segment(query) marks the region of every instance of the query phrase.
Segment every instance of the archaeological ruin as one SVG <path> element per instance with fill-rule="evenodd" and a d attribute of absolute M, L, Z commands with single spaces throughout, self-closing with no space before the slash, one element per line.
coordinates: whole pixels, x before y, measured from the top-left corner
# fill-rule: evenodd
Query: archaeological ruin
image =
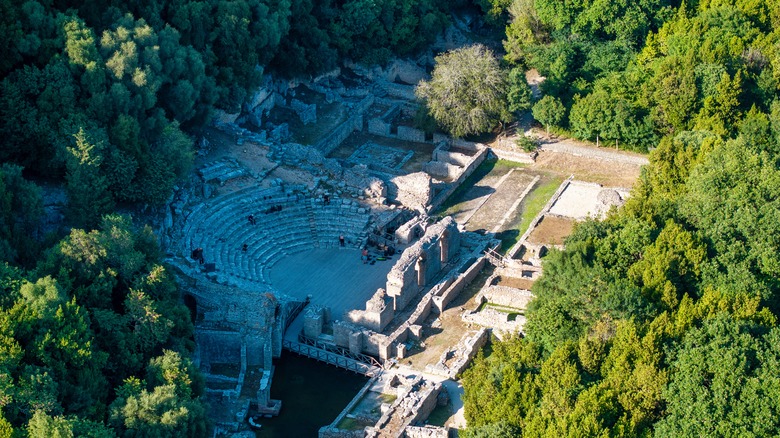
<path fill-rule="evenodd" d="M 215 125 L 198 143 L 197 173 L 173 195 L 161 235 L 167 254 L 196 313 L 197 364 L 207 377 L 207 390 L 218 435 L 244 432 L 248 416 L 277 416 L 285 402 L 270 398 L 275 359 L 285 350 L 372 377 L 370 381 L 332 424 L 321 429 L 320 437 L 407 436 L 447 436 L 444 428 L 424 425 L 427 415 L 451 396 L 441 385 L 459 376 L 493 331 L 498 335 L 521 331 L 531 283 L 541 272 L 539 259 L 552 242 L 534 240 L 533 230 L 548 217 L 582 220 L 560 201 L 583 199 L 582 193 L 569 193 L 576 184 L 568 179 L 506 256 L 499 255 L 498 231 L 510 228 L 524 198 L 540 184 L 539 179 L 512 169 L 475 203 L 474 211 L 458 219 L 436 213 L 490 155 L 528 164 L 534 161 L 527 153 L 490 147 L 437 134 L 430 136 L 410 123 L 417 109 L 412 86 L 394 80 L 399 74 L 421 78 L 425 72 L 393 65 L 384 71 L 353 70 L 329 74 L 306 83 L 275 81 L 270 77 L 239 114 L 219 114 Z M 393 372 L 392 367 L 422 348 L 432 320 L 437 322 L 487 265 L 496 267 L 472 302 L 458 308 L 468 329 L 415 378 Z M 596 196 L 604 205 L 585 215 L 603 214 L 609 206 L 622 202 L 625 192 L 601 190 Z M 487 228 L 471 231 L 466 222 L 478 223 L 478 209 L 500 213 Z M 369 399 L 376 408 L 361 411 Z M 491 204 L 503 196 L 503 204 Z"/>

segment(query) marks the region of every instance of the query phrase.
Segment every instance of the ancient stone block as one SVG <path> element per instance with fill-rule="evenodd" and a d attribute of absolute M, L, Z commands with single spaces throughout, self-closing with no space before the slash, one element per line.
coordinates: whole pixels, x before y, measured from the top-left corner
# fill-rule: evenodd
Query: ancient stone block
<path fill-rule="evenodd" d="M 390 181 L 389 196 L 408 208 L 420 211 L 424 211 L 431 200 L 433 195 L 433 189 L 431 177 L 427 174 L 423 172 L 418 172 L 400 176 L 394 178 Z"/>
<path fill-rule="evenodd" d="M 304 318 L 304 335 L 308 338 L 315 339 L 319 337 L 322 333 L 323 321 L 323 316 L 319 314 L 307 314 Z"/>
<path fill-rule="evenodd" d="M 398 126 L 397 137 L 401 140 L 416 142 L 425 143 L 425 132 L 418 129 L 405 126 Z"/>
<path fill-rule="evenodd" d="M 363 349 L 363 333 L 358 331 L 350 333 L 349 338 L 349 349 L 351 353 L 356 354 L 360 354 Z"/>
<path fill-rule="evenodd" d="M 390 137 L 391 125 L 378 118 L 373 118 L 368 121 L 368 132 L 372 134 L 381 136 Z"/>

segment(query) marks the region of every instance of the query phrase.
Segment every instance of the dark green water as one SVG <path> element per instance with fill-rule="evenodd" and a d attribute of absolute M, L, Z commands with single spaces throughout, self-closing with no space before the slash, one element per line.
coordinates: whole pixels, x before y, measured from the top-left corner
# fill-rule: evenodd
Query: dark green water
<path fill-rule="evenodd" d="M 330 424 L 369 379 L 366 377 L 284 351 L 281 357 L 275 361 L 275 370 L 271 390 L 271 398 L 282 400 L 282 408 L 279 417 L 261 420 L 263 428 L 255 434 L 259 438 L 297 438 L 316 437 L 320 427 Z"/>

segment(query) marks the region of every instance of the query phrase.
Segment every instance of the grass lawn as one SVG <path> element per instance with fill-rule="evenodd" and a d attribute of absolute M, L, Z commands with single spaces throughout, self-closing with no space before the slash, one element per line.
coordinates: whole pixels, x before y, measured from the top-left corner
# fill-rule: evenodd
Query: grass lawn
<path fill-rule="evenodd" d="M 525 198 L 522 202 L 520 208 L 521 213 L 507 230 L 501 233 L 497 237 L 502 240 L 501 252 L 505 252 L 513 246 L 527 229 L 532 221 L 541 211 L 563 181 L 563 178 L 559 176 L 545 176 L 540 182 Z"/>

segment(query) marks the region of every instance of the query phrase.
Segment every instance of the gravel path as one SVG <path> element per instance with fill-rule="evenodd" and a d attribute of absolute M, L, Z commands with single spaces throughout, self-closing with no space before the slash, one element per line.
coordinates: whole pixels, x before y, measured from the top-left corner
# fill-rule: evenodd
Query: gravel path
<path fill-rule="evenodd" d="M 564 153 L 591 158 L 596 158 L 640 166 L 648 164 L 648 160 L 646 156 L 634 153 L 601 147 L 592 146 L 570 139 L 541 139 L 541 146 L 543 150 L 554 152 Z"/>

